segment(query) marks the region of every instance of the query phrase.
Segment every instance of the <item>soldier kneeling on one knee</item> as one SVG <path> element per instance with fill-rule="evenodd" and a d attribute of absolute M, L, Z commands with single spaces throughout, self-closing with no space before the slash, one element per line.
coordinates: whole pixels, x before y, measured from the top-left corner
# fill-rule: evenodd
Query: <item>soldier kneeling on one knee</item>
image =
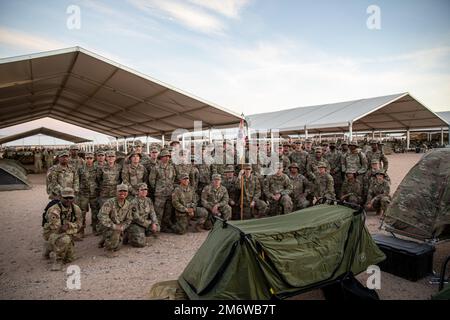
<path fill-rule="evenodd" d="M 63 263 L 67 263 L 74 260 L 74 243 L 72 237 L 79 231 L 82 226 L 83 222 L 81 210 L 74 202 L 75 194 L 73 189 L 65 187 L 61 192 L 60 200 L 52 200 L 47 207 L 43 217 L 43 236 L 46 241 L 45 248 L 45 252 L 44 256 L 51 259 L 53 263 L 51 270 L 54 271 L 61 270 Z"/>
<path fill-rule="evenodd" d="M 148 187 L 146 183 L 137 184 L 138 194 L 131 202 L 132 221 L 129 227 L 125 230 L 124 243 L 128 243 L 135 247 L 146 247 L 146 236 L 153 234 L 155 238 L 160 229 L 156 214 L 151 199 L 147 197 L 148 191 Z"/>

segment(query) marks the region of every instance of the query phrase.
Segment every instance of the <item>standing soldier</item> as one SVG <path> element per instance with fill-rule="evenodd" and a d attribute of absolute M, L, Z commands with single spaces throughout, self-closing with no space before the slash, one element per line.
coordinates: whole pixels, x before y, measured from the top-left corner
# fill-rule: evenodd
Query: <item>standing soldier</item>
<path fill-rule="evenodd" d="M 380 162 L 380 169 L 383 169 L 386 173 L 388 169 L 388 160 L 387 158 L 381 149 L 379 149 L 378 145 L 376 140 L 370 140 L 371 150 L 367 151 L 366 155 L 368 163 L 370 164 L 373 158 Z M 382 168 L 381 166 L 382 163 Z"/>
<path fill-rule="evenodd" d="M 335 199 L 334 182 L 332 177 L 327 171 L 328 164 L 320 161 L 317 165 L 319 171 L 315 181 L 315 194 L 316 200 L 320 198 Z"/>
<path fill-rule="evenodd" d="M 314 154 L 315 150 L 312 147 L 312 140 L 310 139 L 306 139 L 304 145 L 304 149 L 310 156 L 314 156 Z"/>
<path fill-rule="evenodd" d="M 46 166 L 47 170 L 51 168 L 53 166 L 54 158 L 54 154 L 52 149 L 49 149 L 44 159 L 46 163 Z"/>
<path fill-rule="evenodd" d="M 176 187 L 172 195 L 172 204 L 175 210 L 175 223 L 172 228 L 175 233 L 180 234 L 184 234 L 186 233 L 191 219 L 196 219 L 195 228 L 196 231 L 200 231 L 206 220 L 208 215 L 207 211 L 204 208 L 198 207 L 198 197 L 195 191 L 190 185 L 189 181 L 189 177 L 187 174 L 183 174 L 180 178 L 180 185 Z"/>
<path fill-rule="evenodd" d="M 74 259 L 74 243 L 71 237 L 78 232 L 82 224 L 81 210 L 74 202 L 75 194 L 73 188 L 62 188 L 60 196 L 61 200 L 50 206 L 46 211 L 43 221 L 43 236 L 46 242 L 46 251 L 44 254 L 46 258 L 50 258 L 53 264 L 51 268 L 52 271 L 57 271 L 62 269 L 62 263 L 71 263 Z"/>
<path fill-rule="evenodd" d="M 390 184 L 384 179 L 386 174 L 382 171 L 378 171 L 376 174 L 376 179 L 370 185 L 368 192 L 367 200 L 366 204 L 367 210 L 375 209 L 377 215 L 383 215 L 391 201 L 390 192 Z"/>
<path fill-rule="evenodd" d="M 125 163 L 131 163 L 131 156 L 136 153 L 140 155 L 140 163 L 145 167 L 147 167 L 150 160 L 150 158 L 147 154 L 143 152 L 143 147 L 144 145 L 141 140 L 135 140 L 134 143 L 133 151 L 129 154 L 129 156 L 125 158 Z"/>
<path fill-rule="evenodd" d="M 169 162 L 171 154 L 167 149 L 163 149 L 158 156 L 159 160 L 158 164 L 153 168 L 149 176 L 149 184 L 154 192 L 155 201 L 154 205 L 157 217 L 161 227 L 161 232 L 169 232 L 172 225 L 172 202 L 171 198 L 176 176 L 175 167 Z"/>
<path fill-rule="evenodd" d="M 260 199 L 262 194 L 262 190 L 259 178 L 254 174 L 252 172 L 252 164 L 243 164 L 243 170 L 241 170 L 238 177 L 235 181 L 235 188 L 238 196 L 237 200 L 238 216 L 240 218 L 241 191 L 243 186 L 242 196 L 243 194 L 243 219 L 260 218 L 266 216 L 267 206 L 266 202 Z"/>
<path fill-rule="evenodd" d="M 96 154 L 96 160 L 95 164 L 96 168 L 100 168 L 104 166 L 106 163 L 106 155 L 105 151 L 101 150 L 98 150 Z"/>
<path fill-rule="evenodd" d="M 357 150 L 358 145 L 357 145 L 356 141 L 350 141 L 349 146 L 350 152 L 344 157 L 342 169 L 344 173 L 350 169 L 356 171 L 358 181 L 363 185 L 363 177 L 366 172 L 368 168 L 367 158 L 362 152 Z"/>
<path fill-rule="evenodd" d="M 42 171 L 43 164 L 42 159 L 42 154 L 40 150 L 41 149 L 36 149 L 34 153 L 34 159 L 35 173 L 41 173 Z"/>
<path fill-rule="evenodd" d="M 210 214 L 215 217 L 220 217 L 225 220 L 230 220 L 231 218 L 232 210 L 228 203 L 229 201 L 229 196 L 226 188 L 220 184 L 222 179 L 220 174 L 213 174 L 212 179 L 212 183 L 203 189 L 201 198 L 202 206 L 207 209 Z M 209 228 L 209 225 L 206 227 Z"/>
<path fill-rule="evenodd" d="M 124 244 L 128 243 L 135 247 L 146 247 L 146 237 L 152 233 L 157 237 L 156 234 L 159 230 L 159 225 L 151 199 L 147 197 L 148 188 L 146 183 L 141 183 L 137 185 L 138 191 L 138 195 L 131 201 L 132 221 L 129 227 L 125 231 L 124 240 Z"/>
<path fill-rule="evenodd" d="M 359 181 L 356 178 L 356 172 L 353 168 L 346 171 L 346 178 L 342 186 L 342 195 L 340 198 L 341 200 L 359 205 L 363 204 L 363 188 Z"/>
<path fill-rule="evenodd" d="M 334 181 L 334 185 L 336 196 L 339 198 L 341 194 L 342 179 L 341 164 L 341 156 L 340 152 L 336 149 L 336 143 L 334 142 L 330 142 L 329 147 L 329 151 L 325 156 L 326 159 L 330 165 L 330 172 L 329 172 L 332 176 Z"/>
<path fill-rule="evenodd" d="M 295 145 L 295 150 L 291 153 L 290 158 L 291 163 L 296 163 L 299 168 L 299 173 L 303 175 L 306 175 L 306 168 L 307 164 L 308 152 L 305 151 L 301 149 L 301 142 L 296 140 Z"/>
<path fill-rule="evenodd" d="M 236 185 L 237 179 L 235 175 L 235 170 L 233 165 L 228 165 L 224 172 L 224 176 L 222 181 L 222 185 L 227 189 L 229 197 L 229 201 L 228 203 L 232 209 L 232 219 L 236 219 L 239 214 L 239 209 L 240 201 L 239 203 L 240 195 L 239 190 Z"/>
<path fill-rule="evenodd" d="M 191 161 L 188 160 L 189 154 L 187 150 L 180 150 L 179 152 L 177 161 L 173 160 L 174 165 L 176 174 L 176 181 L 180 181 L 181 174 L 182 175 L 187 174 L 189 177 L 190 183 L 192 187 L 196 190 L 195 186 L 195 183 L 198 183 L 197 179 L 196 181 L 195 173 L 193 169 L 193 164 L 192 166 Z"/>
<path fill-rule="evenodd" d="M 211 165 L 208 157 L 207 156 L 207 149 L 202 149 L 202 155 L 203 153 L 201 164 L 198 164 L 197 167 L 199 171 L 199 179 L 197 189 L 197 193 L 200 199 L 203 189 L 210 183 L 212 175 L 211 170 Z"/>
<path fill-rule="evenodd" d="M 99 212 L 99 226 L 102 233 L 102 239 L 99 244 L 99 247 L 105 247 L 107 257 L 116 257 L 117 255 L 116 251 L 118 251 L 122 243 L 124 232 L 132 222 L 132 218 L 131 203 L 127 200 L 128 192 L 128 187 L 124 184 L 119 184 L 116 188 L 116 197 L 108 199 L 101 208 Z"/>
<path fill-rule="evenodd" d="M 80 208 L 82 213 L 82 221 L 83 223 L 80 229 L 76 239 L 80 239 L 80 240 L 84 237 L 84 233 L 86 225 L 86 215 L 90 207 L 91 215 L 91 223 L 94 234 L 97 232 L 96 228 L 98 221 L 97 214 L 98 216 L 98 203 L 97 199 L 98 195 L 98 191 L 96 179 L 97 169 L 94 163 L 94 154 L 91 152 L 87 152 L 85 155 L 85 162 L 83 166 L 78 170 L 79 182 L 80 186 L 79 199 Z"/>
<path fill-rule="evenodd" d="M 293 191 L 293 186 L 288 176 L 283 173 L 283 164 L 278 162 L 276 174 L 267 176 L 264 182 L 264 193 L 269 204 L 269 215 L 276 215 L 280 214 L 279 210 L 281 209 L 281 214 L 287 214 L 292 212 L 293 206 L 292 200 L 290 195 Z"/>
<path fill-rule="evenodd" d="M 309 182 L 299 171 L 299 167 L 296 163 L 292 163 L 289 167 L 290 172 L 289 177 L 293 186 L 293 191 L 291 196 L 293 204 L 293 211 L 301 210 L 309 206 L 310 202 L 308 201 L 309 191 Z"/>
<path fill-rule="evenodd" d="M 74 166 L 75 171 L 78 172 L 78 169 L 83 166 L 84 162 L 84 161 L 78 154 L 79 147 L 76 145 L 71 145 L 70 148 L 70 154 L 69 163 L 73 168 Z"/>
<path fill-rule="evenodd" d="M 134 151 L 130 155 L 130 164 L 123 164 L 122 175 L 122 182 L 128 186 L 128 200 L 132 200 L 136 196 L 138 195 L 138 185 L 147 181 L 148 177 L 148 173 L 147 170 L 142 163 L 140 163 L 141 158 L 141 154 Z"/>
<path fill-rule="evenodd" d="M 47 175 L 47 192 L 49 195 L 49 199 L 59 199 L 62 190 L 66 187 L 72 188 L 77 195 L 79 188 L 79 180 L 78 175 L 74 168 L 68 164 L 68 160 L 69 154 L 67 151 L 61 151 L 58 157 L 58 164 L 53 166 L 48 170 Z"/>
<path fill-rule="evenodd" d="M 103 167 L 97 168 L 97 183 L 99 190 L 99 208 L 101 208 L 106 201 L 111 198 L 115 197 L 117 192 L 116 187 L 120 184 L 121 180 L 121 168 L 120 164 L 116 163 L 116 158 L 115 151 L 107 151 L 106 154 L 107 159 L 107 163 Z"/>
<path fill-rule="evenodd" d="M 286 173 L 288 172 L 288 168 L 290 164 L 290 160 L 288 156 L 284 152 L 284 147 L 280 145 L 278 149 L 278 155 L 280 163 L 282 163 L 284 168 L 283 172 Z"/>
<path fill-rule="evenodd" d="M 308 159 L 307 170 L 307 176 L 308 180 L 314 182 L 319 172 L 318 168 L 318 164 L 322 162 L 326 164 L 327 172 L 330 172 L 331 168 L 330 165 L 323 155 L 323 151 L 321 147 L 316 147 L 314 156 L 310 156 Z"/>

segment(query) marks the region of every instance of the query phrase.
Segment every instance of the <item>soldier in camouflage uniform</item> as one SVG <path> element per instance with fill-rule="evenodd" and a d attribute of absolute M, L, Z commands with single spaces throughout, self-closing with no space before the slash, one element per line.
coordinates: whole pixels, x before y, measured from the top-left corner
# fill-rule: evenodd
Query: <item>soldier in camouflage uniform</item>
<path fill-rule="evenodd" d="M 299 167 L 294 161 L 289 167 L 290 172 L 289 177 L 292 183 L 293 187 L 293 191 L 291 196 L 293 204 L 293 211 L 300 210 L 310 206 L 309 196 L 310 190 L 310 184 L 306 177 L 299 173 Z"/>
<path fill-rule="evenodd" d="M 148 174 L 147 170 L 144 165 L 140 162 L 141 154 L 135 151 L 130 154 L 130 163 L 124 165 L 121 174 L 122 182 L 128 186 L 128 200 L 130 201 L 137 196 L 138 192 L 138 185 L 146 182 L 148 178 Z"/>
<path fill-rule="evenodd" d="M 345 174 L 348 169 L 355 170 L 357 175 L 357 179 L 362 186 L 363 182 L 363 177 L 366 172 L 368 168 L 367 158 L 362 152 L 357 150 L 358 145 L 357 145 L 356 141 L 350 141 L 349 146 L 350 152 L 346 155 L 343 161 L 342 170 Z"/>
<path fill-rule="evenodd" d="M 207 150 L 205 148 L 202 152 L 203 156 L 201 164 L 197 164 L 197 167 L 199 171 L 198 184 L 196 191 L 200 199 L 203 189 L 210 183 L 212 175 L 211 169 L 211 165 L 208 160 L 205 156 L 207 154 Z"/>
<path fill-rule="evenodd" d="M 287 174 L 289 169 L 288 168 L 291 162 L 290 161 L 289 156 L 284 153 L 283 146 L 280 145 L 278 151 L 279 162 L 283 164 L 283 169 L 284 167 L 283 173 Z"/>
<path fill-rule="evenodd" d="M 342 171 L 342 170 L 344 167 L 344 161 L 346 157 L 350 152 L 348 144 L 348 141 L 344 140 L 341 144 L 340 146 L 341 150 L 340 149 L 341 157 L 341 166 L 342 178 L 345 179 L 346 177 L 345 172 Z"/>
<path fill-rule="evenodd" d="M 388 168 L 388 160 L 384 153 L 379 148 L 376 140 L 372 140 L 370 141 L 371 149 L 366 152 L 366 157 L 369 164 L 371 163 L 372 159 L 375 159 L 379 161 L 381 166 L 380 169 L 383 169 L 385 173 L 387 172 Z"/>
<path fill-rule="evenodd" d="M 342 195 L 340 198 L 341 200 L 359 205 L 363 204 L 363 188 L 359 181 L 356 178 L 356 171 L 353 169 L 348 169 L 346 175 L 347 176 L 342 186 Z"/>
<path fill-rule="evenodd" d="M 336 150 L 336 146 L 335 142 L 330 142 L 329 147 L 329 151 L 325 156 L 326 159 L 330 165 L 330 172 L 329 172 L 332 176 L 334 181 L 334 185 L 336 196 L 339 198 L 341 194 L 342 181 L 341 162 L 341 156 L 340 151 Z"/>
<path fill-rule="evenodd" d="M 99 189 L 99 198 L 98 200 L 100 209 L 106 201 L 111 198 L 115 197 L 117 192 L 116 188 L 121 182 L 121 174 L 122 168 L 120 164 L 116 163 L 116 156 L 115 151 L 106 151 L 107 162 L 105 166 L 97 168 L 97 185 Z"/>
<path fill-rule="evenodd" d="M 78 169 L 84 165 L 84 160 L 78 155 L 79 147 L 76 145 L 71 145 L 70 148 L 70 154 L 69 163 L 73 168 L 74 166 L 75 171 L 78 172 Z"/>
<path fill-rule="evenodd" d="M 98 222 L 98 203 L 97 199 L 98 195 L 98 189 L 96 179 L 97 168 L 94 164 L 94 154 L 88 151 L 85 155 L 85 163 L 83 167 L 79 168 L 78 173 L 80 185 L 79 200 L 81 212 L 82 212 L 83 224 L 78 234 L 78 238 L 83 238 L 86 225 L 86 215 L 90 207 L 91 215 L 91 223 L 94 234 L 96 231 L 96 226 Z"/>
<path fill-rule="evenodd" d="M 316 147 L 314 156 L 310 156 L 308 159 L 307 168 L 307 176 L 308 180 L 314 182 L 316 179 L 319 171 L 318 168 L 318 164 L 322 162 L 326 164 L 327 172 L 330 172 L 331 168 L 330 165 L 323 155 L 323 151 L 321 147 Z"/>
<path fill-rule="evenodd" d="M 46 162 L 46 166 L 47 170 L 53 166 L 54 157 L 54 153 L 52 149 L 51 149 L 49 150 L 48 150 L 44 158 L 45 162 Z"/>
<path fill-rule="evenodd" d="M 376 179 L 376 173 L 381 170 L 380 168 L 380 164 L 379 160 L 375 158 L 371 160 L 371 169 L 367 171 L 363 178 L 363 200 L 366 200 L 370 184 L 374 182 Z M 391 182 L 390 178 L 386 172 L 385 171 L 385 176 L 384 180 L 385 180 L 389 183 Z"/>
<path fill-rule="evenodd" d="M 42 172 L 43 164 L 43 160 L 42 162 L 43 155 L 40 150 L 41 149 L 36 149 L 34 153 L 34 159 L 35 173 L 40 173 Z"/>
<path fill-rule="evenodd" d="M 312 147 L 312 140 L 310 139 L 306 139 L 304 145 L 304 151 L 308 153 L 309 155 L 313 157 L 315 152 L 315 151 Z"/>
<path fill-rule="evenodd" d="M 228 203 L 232 209 L 232 218 L 236 220 L 239 213 L 239 207 L 240 203 L 239 201 L 240 197 L 240 193 L 236 186 L 237 177 L 235 175 L 235 170 L 233 165 L 228 165 L 224 171 L 224 175 L 222 179 L 222 185 L 227 189 L 229 197 L 229 201 Z"/>
<path fill-rule="evenodd" d="M 260 218 L 265 216 L 267 212 L 268 207 L 266 202 L 260 199 L 262 194 L 262 190 L 259 179 L 256 175 L 252 173 L 252 165 L 248 164 L 243 164 L 243 170 L 241 170 L 238 177 L 235 181 L 235 188 L 237 192 L 238 200 L 238 218 L 240 218 L 240 204 L 241 190 L 243 186 L 243 219 Z"/>
<path fill-rule="evenodd" d="M 148 191 L 147 183 L 141 183 L 137 185 L 138 190 L 138 194 L 131 202 L 132 221 L 128 228 L 125 231 L 124 240 L 124 244 L 128 243 L 135 247 L 146 247 L 146 236 L 151 234 L 156 235 L 159 230 L 159 223 L 156 216 L 152 200 L 147 197 Z"/>
<path fill-rule="evenodd" d="M 105 151 L 101 150 L 98 150 L 96 153 L 96 159 L 95 164 L 96 168 L 98 168 L 103 167 L 106 163 L 106 155 Z"/>
<path fill-rule="evenodd" d="M 193 168 L 193 166 L 189 160 L 188 157 L 189 157 L 189 153 L 185 150 L 180 150 L 177 159 L 173 159 L 176 175 L 175 181 L 180 181 L 180 177 L 186 173 L 189 177 L 190 183 L 195 191 L 198 185 L 198 176 L 196 176 L 196 172 Z"/>
<path fill-rule="evenodd" d="M 58 159 L 59 163 L 48 170 L 47 175 L 47 192 L 49 195 L 49 199 L 59 199 L 62 189 L 66 187 L 72 188 L 77 195 L 79 188 L 79 180 L 78 175 L 74 168 L 68 164 L 68 160 L 69 154 L 66 150 L 59 153 Z"/>
<path fill-rule="evenodd" d="M 290 158 L 291 163 L 296 163 L 299 168 L 299 173 L 303 175 L 306 175 L 306 171 L 307 161 L 309 154 L 309 153 L 301 149 L 301 143 L 302 142 L 299 141 L 295 142 L 295 150 L 291 153 Z"/>
<path fill-rule="evenodd" d="M 263 188 L 266 199 L 269 203 L 269 215 L 276 215 L 280 214 L 280 209 L 282 214 L 287 214 L 292 212 L 293 206 L 292 200 L 290 196 L 293 191 L 293 186 L 288 176 L 283 173 L 283 164 L 279 163 L 277 167 L 277 172 L 273 175 L 267 176 L 264 182 L 264 186 Z"/>
<path fill-rule="evenodd" d="M 44 254 L 46 258 L 50 258 L 53 263 L 51 270 L 56 271 L 62 269 L 62 264 L 72 262 L 74 259 L 74 243 L 72 239 L 73 235 L 78 232 L 82 225 L 81 209 L 74 203 L 75 194 L 73 188 L 62 188 L 60 196 L 61 201 L 53 205 L 46 211 L 43 229 L 43 236 L 46 242 L 45 244 L 46 250 Z"/>
<path fill-rule="evenodd" d="M 229 203 L 229 197 L 227 189 L 221 185 L 222 176 L 218 174 L 213 174 L 212 179 L 212 183 L 203 189 L 201 198 L 202 206 L 207 209 L 210 215 L 215 217 L 219 217 L 226 220 L 231 220 L 232 210 L 228 203 Z"/>
<path fill-rule="evenodd" d="M 189 181 L 189 177 L 187 174 L 183 174 L 180 178 L 180 185 L 173 190 L 172 199 L 172 204 L 175 210 L 176 222 L 172 228 L 175 233 L 180 234 L 184 234 L 186 233 L 191 219 L 195 219 L 195 230 L 200 232 L 208 216 L 208 212 L 204 208 L 198 207 L 198 197 L 195 191 L 190 185 Z"/>
<path fill-rule="evenodd" d="M 107 257 L 114 257 L 118 255 L 115 252 L 119 250 L 122 243 L 123 237 L 125 231 L 131 223 L 133 218 L 132 213 L 132 208 L 130 203 L 127 199 L 128 193 L 128 187 L 124 184 L 119 184 L 116 188 L 116 197 L 108 199 L 101 208 L 98 215 L 99 221 L 99 228 L 102 233 L 102 239 L 99 244 L 99 247 L 105 247 Z"/>
<path fill-rule="evenodd" d="M 390 192 L 390 184 L 384 178 L 386 174 L 382 171 L 378 171 L 376 174 L 376 180 L 371 183 L 368 192 L 366 206 L 367 210 L 375 209 L 377 215 L 383 215 L 391 201 Z"/>
<path fill-rule="evenodd" d="M 327 171 L 328 165 L 324 162 L 319 162 L 317 165 L 319 173 L 316 175 L 315 186 L 315 195 L 316 199 L 322 198 L 331 199 L 335 199 L 334 182 L 332 177 Z"/>
<path fill-rule="evenodd" d="M 169 162 L 171 155 L 167 149 L 163 149 L 158 156 L 159 160 L 158 164 L 153 168 L 149 176 L 149 184 L 154 192 L 155 201 L 154 205 L 157 217 L 161 227 L 161 232 L 171 232 L 171 226 L 173 225 L 172 206 L 172 200 L 171 198 L 175 182 L 176 174 L 174 166 Z"/>

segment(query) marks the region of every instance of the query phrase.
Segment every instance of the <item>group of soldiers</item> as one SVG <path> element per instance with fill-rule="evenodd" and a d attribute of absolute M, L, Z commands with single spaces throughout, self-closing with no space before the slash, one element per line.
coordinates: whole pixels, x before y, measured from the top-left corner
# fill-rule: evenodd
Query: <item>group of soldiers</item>
<path fill-rule="evenodd" d="M 158 237 L 159 231 L 183 234 L 190 229 L 196 232 L 211 229 L 216 217 L 226 220 L 235 219 L 249 219 L 290 213 L 313 205 L 320 199 L 341 200 L 362 205 L 381 214 L 390 202 L 390 181 L 387 175 L 388 161 L 376 141 L 371 141 L 371 149 L 366 154 L 360 151 L 356 142 L 341 142 L 339 150 L 334 142 L 322 144 L 313 148 L 311 140 L 281 145 L 278 150 L 271 150 L 269 145 L 260 145 L 276 159 L 275 163 L 263 163 L 258 159 L 254 161 L 247 156 L 239 162 L 234 145 L 226 143 L 215 148 L 223 148 L 224 161 L 211 163 L 199 162 L 175 140 L 168 148 L 152 147 L 148 155 L 142 151 L 143 144 L 136 140 L 133 151 L 120 161 L 116 157 L 116 152 L 111 150 L 98 150 L 95 154 L 87 151 L 82 158 L 76 145 L 71 146 L 69 151 L 61 151 L 57 156 L 58 163 L 47 170 L 47 192 L 51 201 L 45 210 L 43 218 L 44 238 L 46 242 L 45 256 L 53 261 L 52 269 L 59 270 L 63 264 L 74 260 L 74 241 L 81 241 L 85 234 L 87 212 L 91 211 L 91 222 L 93 233 L 101 238 L 98 246 L 104 248 L 108 257 L 114 257 L 123 243 L 138 247 L 145 247 L 149 237 Z M 271 175 L 263 175 L 263 168 L 270 166 L 274 169 Z M 208 147 L 202 150 L 202 159 L 207 159 Z"/>

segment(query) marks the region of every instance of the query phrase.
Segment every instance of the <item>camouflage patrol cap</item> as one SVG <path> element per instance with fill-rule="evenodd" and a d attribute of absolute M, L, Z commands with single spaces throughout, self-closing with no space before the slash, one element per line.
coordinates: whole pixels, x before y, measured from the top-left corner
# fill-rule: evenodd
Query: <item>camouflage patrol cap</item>
<path fill-rule="evenodd" d="M 105 151 L 103 150 L 98 150 L 96 153 L 97 156 L 101 155 L 105 155 Z"/>
<path fill-rule="evenodd" d="M 112 150 L 108 150 L 110 151 L 106 151 L 106 153 L 105 153 L 107 157 L 109 157 L 114 156 L 114 157 L 116 156 L 116 152 Z"/>
<path fill-rule="evenodd" d="M 358 147 L 358 143 L 354 140 L 353 140 L 347 144 L 350 146 L 353 146 L 351 145 Z"/>
<path fill-rule="evenodd" d="M 243 165 L 243 169 L 245 170 L 246 169 L 252 169 L 252 168 L 251 164 L 247 163 Z"/>
<path fill-rule="evenodd" d="M 150 149 L 150 153 L 155 153 L 159 152 L 159 149 L 157 147 L 153 147 Z"/>
<path fill-rule="evenodd" d="M 373 174 L 377 175 L 381 175 L 386 176 L 386 173 L 382 170 L 378 170 Z"/>
<path fill-rule="evenodd" d="M 370 139 L 369 144 L 376 144 L 379 143 L 375 140 L 371 140 Z"/>
<path fill-rule="evenodd" d="M 141 159 L 142 155 L 136 151 L 132 151 L 130 154 L 130 158 L 136 155 L 140 157 Z"/>
<path fill-rule="evenodd" d="M 67 157 L 69 156 L 69 152 L 66 150 L 62 150 L 64 151 L 60 151 L 58 155 L 58 157 L 60 157 L 67 156 Z"/>
<path fill-rule="evenodd" d="M 122 184 L 117 185 L 116 189 L 118 190 L 116 191 L 127 191 L 128 193 L 128 187 L 127 185 L 122 183 Z"/>
<path fill-rule="evenodd" d="M 224 173 L 230 172 L 234 172 L 235 170 L 233 165 L 227 165 L 224 171 Z"/>
<path fill-rule="evenodd" d="M 348 145 L 348 141 L 347 140 L 343 140 L 341 144 L 342 145 Z"/>
<path fill-rule="evenodd" d="M 170 151 L 168 149 L 164 149 L 159 153 L 158 158 L 159 158 L 163 157 L 168 156 L 170 157 L 171 155 Z"/>
<path fill-rule="evenodd" d="M 315 147 L 314 150 L 316 152 L 323 152 L 323 151 L 322 147 Z"/>
<path fill-rule="evenodd" d="M 92 152 L 86 152 L 85 154 L 85 158 L 90 157 L 94 158 L 92 157 L 94 157 L 94 153 Z"/>
<path fill-rule="evenodd" d="M 134 146 L 137 147 L 142 147 L 144 145 L 142 141 L 140 140 L 135 140 L 134 142 Z"/>
<path fill-rule="evenodd" d="M 299 169 L 299 167 L 297 163 L 294 162 L 290 164 L 288 168 L 291 169 L 291 168 L 295 168 Z"/>
<path fill-rule="evenodd" d="M 73 197 L 71 198 L 75 197 L 75 193 L 73 189 L 69 187 L 66 187 L 62 189 L 61 193 L 61 197 L 65 198 L 68 197 Z"/>
<path fill-rule="evenodd" d="M 377 164 L 381 162 L 377 159 L 375 158 L 371 160 L 371 164 L 375 164 L 376 163 Z"/>
<path fill-rule="evenodd" d="M 327 146 L 330 144 L 327 142 L 322 142 L 321 146 L 322 145 L 323 146 Z"/>
<path fill-rule="evenodd" d="M 146 183 L 139 183 L 137 186 L 138 190 L 148 190 L 148 187 Z"/>
<path fill-rule="evenodd" d="M 284 147 L 289 147 L 292 145 L 288 142 L 285 142 L 281 145 Z"/>
<path fill-rule="evenodd" d="M 323 167 L 327 168 L 327 164 L 325 162 L 321 161 L 319 163 L 318 161 L 317 167 L 319 168 Z"/>
<path fill-rule="evenodd" d="M 181 174 L 179 179 L 180 181 L 185 179 L 189 179 L 189 175 L 187 174 Z"/>
<path fill-rule="evenodd" d="M 307 139 L 306 138 L 305 143 L 312 143 L 312 140 L 311 139 Z"/>
<path fill-rule="evenodd" d="M 180 142 L 175 140 L 176 141 L 171 141 L 169 144 L 169 146 L 180 145 Z"/>
<path fill-rule="evenodd" d="M 329 143 L 330 146 L 335 146 L 336 144 L 336 142 L 332 141 L 330 142 Z"/>
<path fill-rule="evenodd" d="M 294 141 L 294 144 L 298 144 L 297 145 L 302 143 L 300 142 L 302 141 L 296 140 L 298 141 Z"/>
<path fill-rule="evenodd" d="M 70 150 L 79 150 L 79 147 L 75 144 L 70 146 Z"/>
<path fill-rule="evenodd" d="M 213 174 L 212 176 L 212 180 L 222 180 L 222 178 L 220 174 Z"/>
<path fill-rule="evenodd" d="M 346 174 L 356 174 L 357 173 L 355 169 L 347 169 Z"/>

